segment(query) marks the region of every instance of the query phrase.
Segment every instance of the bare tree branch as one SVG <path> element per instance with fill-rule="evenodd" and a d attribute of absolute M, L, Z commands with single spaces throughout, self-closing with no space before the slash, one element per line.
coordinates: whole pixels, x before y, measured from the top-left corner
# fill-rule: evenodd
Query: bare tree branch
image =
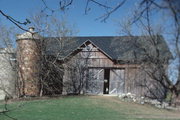
<path fill-rule="evenodd" d="M 14 24 L 19 28 L 22 30 L 27 31 L 29 30 L 23 28 L 21 25 L 26 25 L 31 23 L 27 18 L 25 22 L 22 22 L 18 21 L 10 16 L 9 16 L 6 14 L 1 10 L 0 9 L 0 13 L 6 18 Z"/>
<path fill-rule="evenodd" d="M 110 16 L 111 15 L 121 7 L 123 6 L 121 5 L 124 5 L 126 1 L 126 0 L 121 1 L 123 2 L 118 3 L 118 5 L 113 8 L 109 11 L 103 15 L 95 19 L 98 20 L 102 20 L 100 21 L 105 22 Z"/>

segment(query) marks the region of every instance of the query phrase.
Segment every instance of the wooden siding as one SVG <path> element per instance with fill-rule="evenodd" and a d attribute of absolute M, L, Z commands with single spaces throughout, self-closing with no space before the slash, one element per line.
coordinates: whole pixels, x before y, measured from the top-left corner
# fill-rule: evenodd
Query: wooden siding
<path fill-rule="evenodd" d="M 144 89 L 141 87 L 140 87 L 142 83 L 144 78 L 146 77 L 139 68 L 128 68 L 127 66 L 126 71 L 126 76 L 125 91 L 127 93 L 129 92 L 135 94 L 143 95 L 143 93 Z"/>
<path fill-rule="evenodd" d="M 84 46 L 87 46 L 79 49 L 83 49 L 75 55 L 71 57 L 71 59 L 63 65 L 65 66 L 64 83 L 71 80 L 70 79 L 71 73 L 66 69 L 70 66 L 73 66 L 78 63 L 78 65 L 85 64 L 85 63 L 88 65 L 83 65 L 88 68 L 86 70 L 89 76 L 85 78 L 87 82 L 86 83 L 85 87 L 86 85 L 85 93 L 92 94 L 103 94 L 104 74 L 104 70 L 106 69 L 110 69 L 109 91 L 109 94 L 117 94 L 128 93 L 128 92 L 140 95 L 144 95 L 145 90 L 143 89 L 145 88 L 140 87 L 139 83 L 143 82 L 144 79 L 147 79 L 145 74 L 141 71 L 139 70 L 140 66 L 135 64 L 127 65 L 129 64 L 114 64 L 113 60 L 111 60 L 111 58 L 105 54 L 100 50 L 91 44 L 87 45 Z M 67 94 L 67 89 L 65 86 L 63 90 L 65 94 L 66 92 Z"/>
<path fill-rule="evenodd" d="M 125 70 L 123 69 L 111 69 L 110 74 L 110 89 L 109 87 L 110 91 L 109 94 L 121 94 L 125 92 L 124 89 L 125 85 L 124 87 L 125 83 L 124 85 L 125 81 Z"/>
<path fill-rule="evenodd" d="M 104 69 L 99 69 L 95 68 L 97 69 L 88 69 L 88 73 L 89 75 L 87 81 L 88 79 L 86 87 L 87 88 L 86 91 L 87 94 L 103 94 L 104 77 Z"/>

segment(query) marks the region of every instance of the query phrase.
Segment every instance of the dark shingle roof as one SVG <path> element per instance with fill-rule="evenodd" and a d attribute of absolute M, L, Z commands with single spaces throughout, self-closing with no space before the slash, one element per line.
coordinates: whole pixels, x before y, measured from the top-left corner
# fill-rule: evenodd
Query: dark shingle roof
<path fill-rule="evenodd" d="M 53 37 L 45 38 L 45 40 L 47 43 L 46 49 L 46 53 L 51 55 L 55 55 L 59 54 L 59 57 L 62 58 L 66 57 L 74 51 L 78 49 L 83 43 L 87 41 L 91 41 L 93 43 L 104 52 L 114 60 L 127 61 L 131 61 L 136 59 L 141 60 L 145 59 L 146 54 L 148 51 L 148 54 L 153 55 L 156 53 L 154 47 L 157 47 L 159 51 L 161 58 L 164 59 L 171 58 L 171 54 L 167 45 L 165 41 L 162 36 L 154 37 L 156 39 L 156 43 L 153 43 L 150 38 L 151 37 L 143 36 L 135 36 L 131 37 L 127 36 L 121 36 L 117 37 L 109 36 L 105 36 L 103 37 L 99 36 L 97 37 L 72 37 L 60 38 L 62 39 Z M 62 40 L 64 42 L 59 42 Z M 154 44 L 156 45 L 151 45 Z M 64 47 L 59 47 L 62 46 Z"/>

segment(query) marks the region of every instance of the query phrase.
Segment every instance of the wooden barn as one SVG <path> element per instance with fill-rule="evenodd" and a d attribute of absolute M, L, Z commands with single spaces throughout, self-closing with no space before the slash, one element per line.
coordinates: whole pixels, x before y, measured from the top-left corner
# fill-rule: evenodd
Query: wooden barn
<path fill-rule="evenodd" d="M 100 95 L 105 94 L 116 95 L 124 93 L 132 93 L 141 96 L 151 94 L 150 90 L 160 92 L 158 93 L 160 96 L 164 89 L 156 82 L 153 82 L 150 77 L 149 78 L 144 69 L 143 64 L 148 61 L 147 54 L 151 55 L 156 54 L 148 40 L 150 38 L 146 36 L 133 36 L 135 37 L 123 36 L 116 37 L 110 36 L 102 36 L 97 37 L 78 37 L 60 38 L 61 42 L 56 39 L 58 38 L 44 38 L 47 43 L 46 49 L 46 53 L 51 56 L 56 56 L 59 63 L 63 65 L 64 72 L 63 75 L 62 94 L 91 94 Z M 157 36 L 157 47 L 159 51 L 161 60 L 166 60 L 166 65 L 168 65 L 168 61 L 171 56 L 171 54 L 165 41 L 162 36 Z M 149 88 L 143 87 L 145 83 Z"/>
<path fill-rule="evenodd" d="M 30 32 L 26 32 L 17 36 L 17 46 L 16 63 L 17 71 L 12 71 L 10 64 L 3 62 L 1 66 L 0 74 L 1 78 L 5 78 L 6 82 L 1 80 L 0 86 L 5 86 L 5 88 L 11 88 L 12 94 L 16 94 L 18 96 L 33 96 L 59 94 L 83 94 L 104 95 L 102 94 L 117 95 L 127 93 L 132 93 L 141 96 L 155 96 L 156 98 L 165 96 L 165 88 L 156 80 L 152 79 L 153 76 L 159 77 L 162 72 L 158 70 L 159 62 L 161 68 L 162 66 L 165 73 L 172 56 L 166 43 L 162 36 L 158 35 L 152 36 L 102 36 L 80 37 L 41 37 L 38 33 L 34 32 L 34 28 L 29 28 Z M 11 61 L 8 54 L 1 53 L 0 60 L 4 61 L 6 57 L 4 55 Z M 154 73 L 152 74 L 148 74 L 149 71 Z M 17 76 L 13 75 L 17 73 Z M 17 80 L 13 79 L 17 77 Z M 2 96 L 5 96 L 4 92 Z M 14 82 L 10 81 L 14 80 Z"/>
<path fill-rule="evenodd" d="M 141 96 L 150 96 L 155 93 L 156 98 L 163 96 L 165 88 L 158 82 L 153 80 L 146 71 L 151 71 L 151 67 L 157 68 L 155 64 L 148 66 L 148 63 L 156 61 L 161 62 L 163 68 L 168 66 L 169 61 L 171 58 L 171 54 L 167 45 L 163 37 L 159 35 L 151 36 L 118 36 L 78 37 L 40 37 L 34 30 L 34 28 L 30 28 L 31 33 L 27 32 L 17 36 L 17 54 L 18 78 L 17 82 L 19 96 L 25 96 L 23 95 L 34 96 L 52 94 L 88 94 L 101 95 L 106 94 L 113 95 L 117 95 L 125 93 L 132 93 Z M 159 76 L 157 69 L 152 76 Z"/>

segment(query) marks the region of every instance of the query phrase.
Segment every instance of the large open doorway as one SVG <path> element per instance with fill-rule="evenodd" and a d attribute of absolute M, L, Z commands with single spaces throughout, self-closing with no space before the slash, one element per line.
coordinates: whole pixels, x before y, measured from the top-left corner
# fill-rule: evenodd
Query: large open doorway
<path fill-rule="evenodd" d="M 110 69 L 104 69 L 104 85 L 103 94 L 109 94 L 109 85 L 110 73 Z"/>

